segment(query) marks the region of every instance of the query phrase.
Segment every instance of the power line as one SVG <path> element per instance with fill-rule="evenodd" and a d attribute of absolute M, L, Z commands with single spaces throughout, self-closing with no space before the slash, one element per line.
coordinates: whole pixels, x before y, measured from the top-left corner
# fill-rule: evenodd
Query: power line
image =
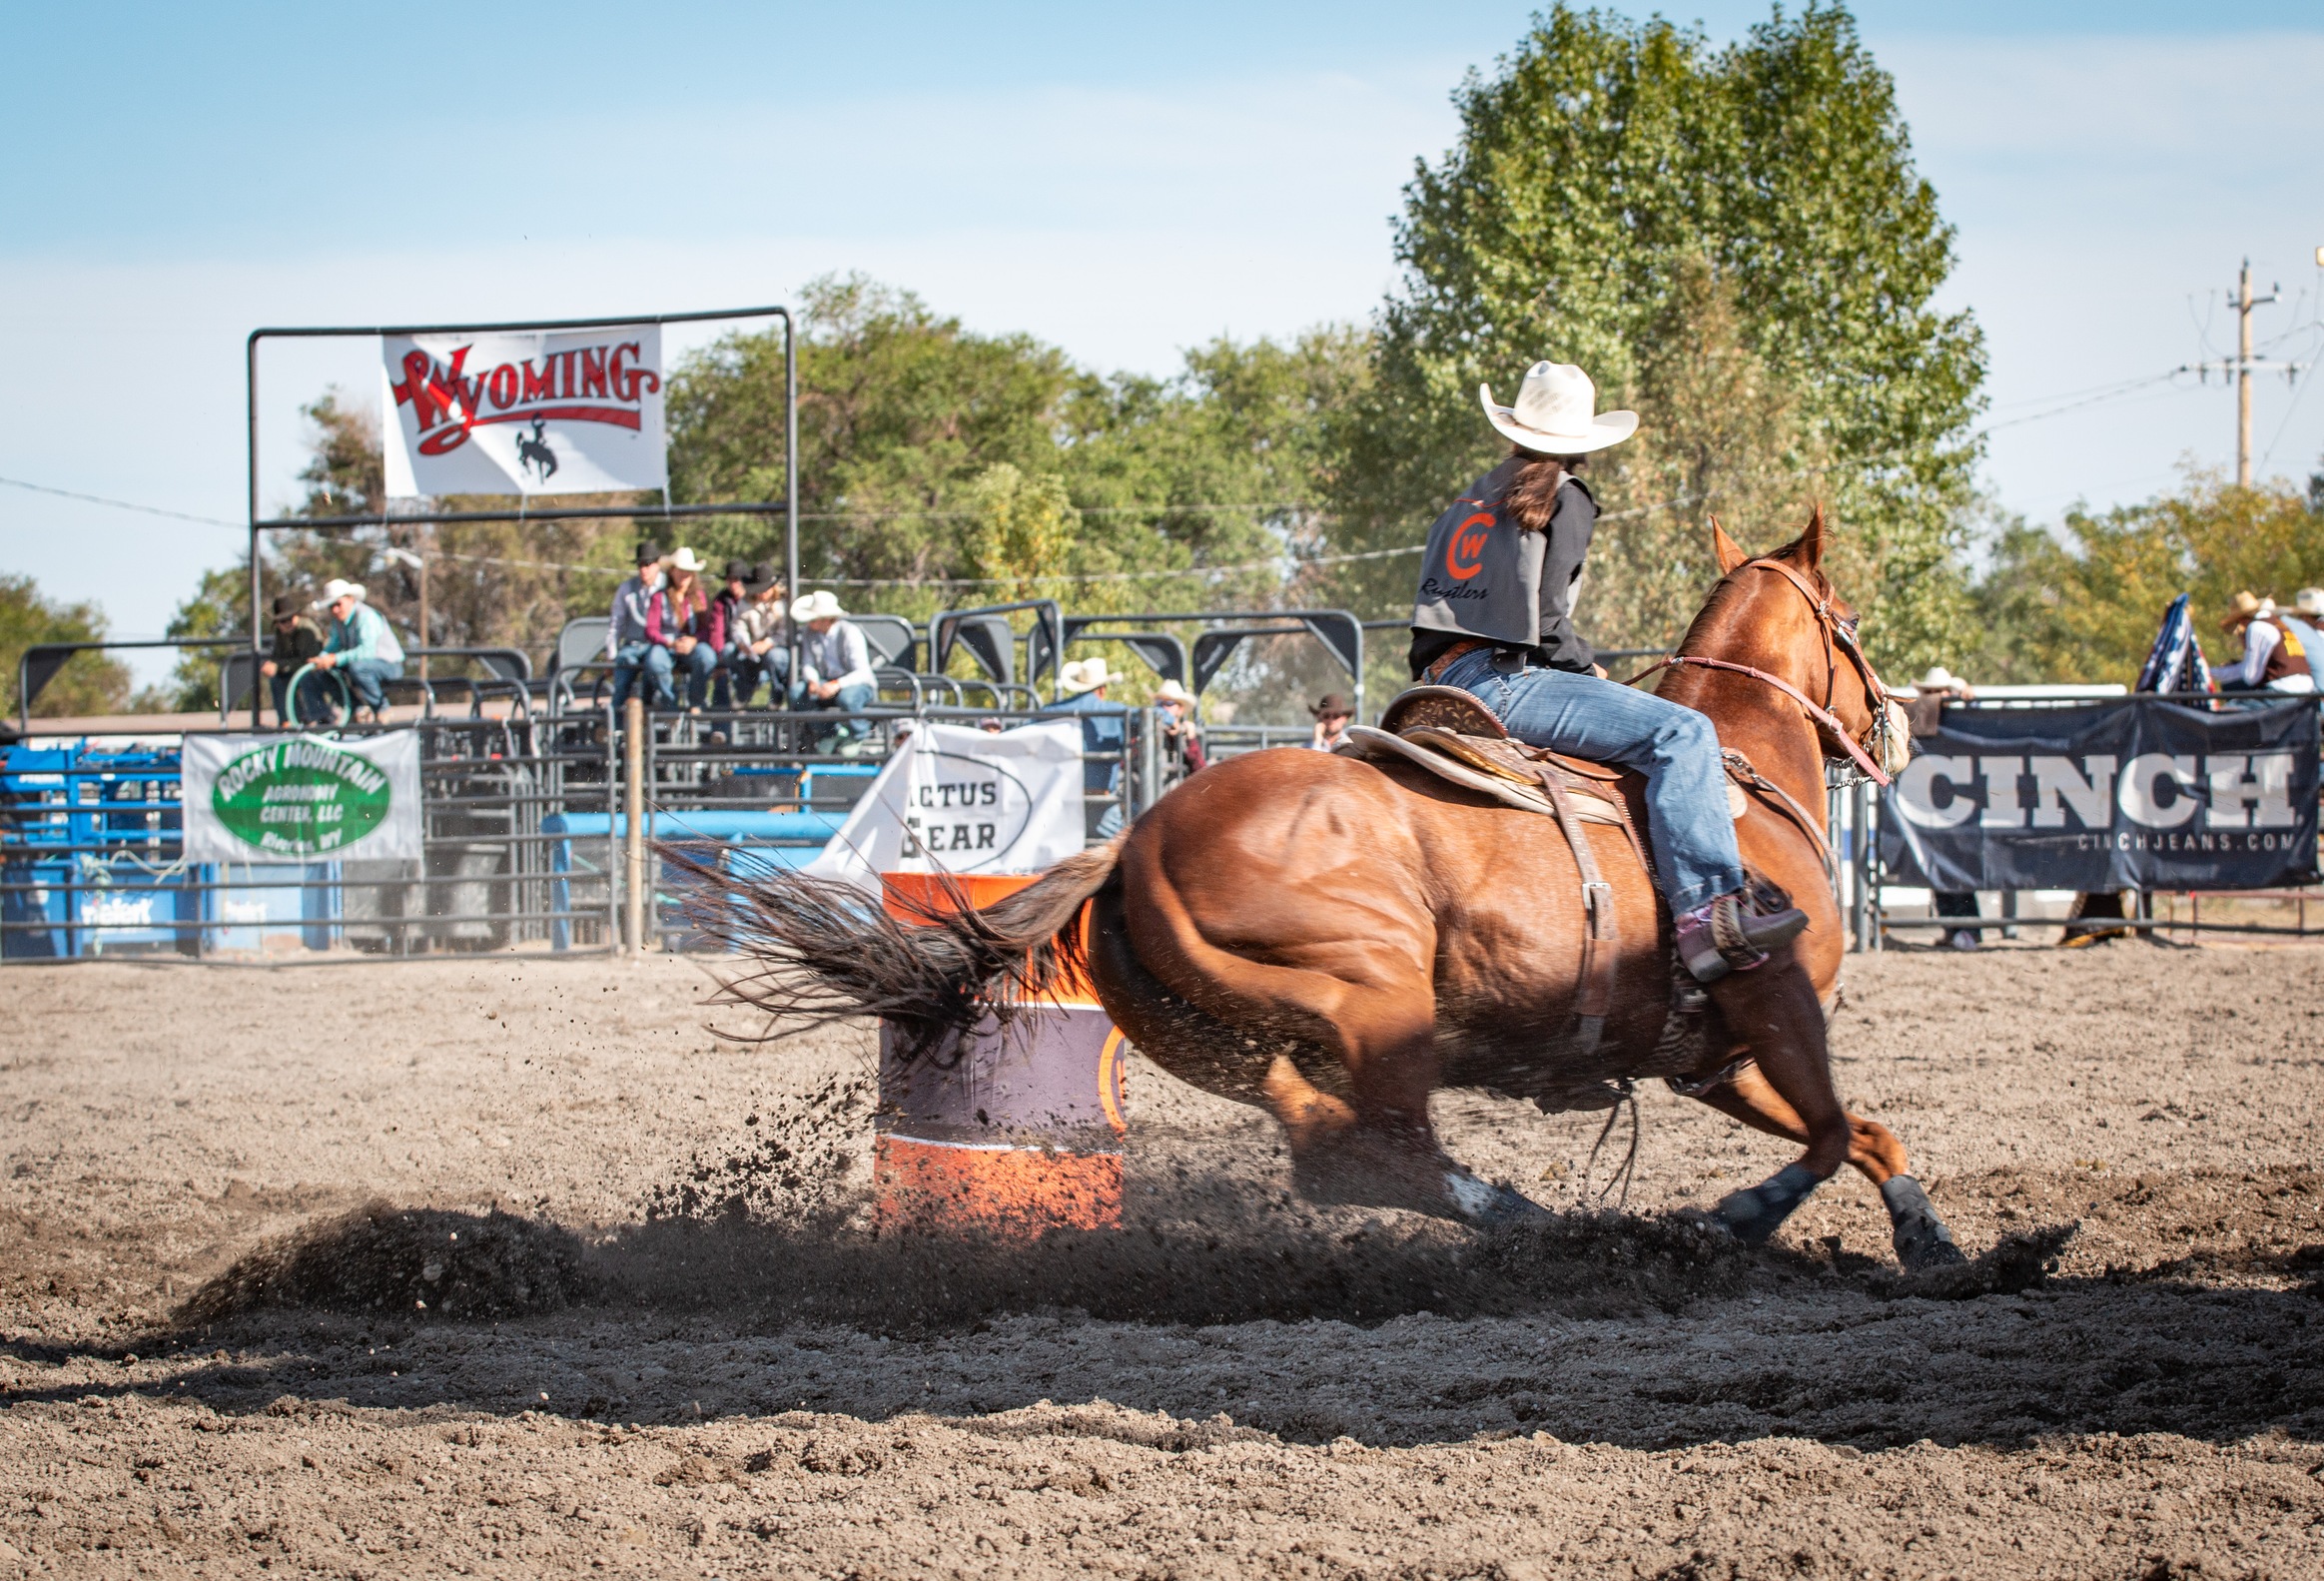
<path fill-rule="evenodd" d="M 231 528 L 243 528 L 247 524 L 76 491 L 0 476 L 0 485 L 157 516 Z"/>

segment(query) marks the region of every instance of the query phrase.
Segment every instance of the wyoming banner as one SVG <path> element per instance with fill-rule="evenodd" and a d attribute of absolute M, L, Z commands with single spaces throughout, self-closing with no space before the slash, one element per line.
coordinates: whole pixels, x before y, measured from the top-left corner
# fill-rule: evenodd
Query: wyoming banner
<path fill-rule="evenodd" d="M 469 492 L 532 495 L 663 488 L 667 480 L 660 329 L 653 324 L 550 333 L 383 337 L 383 436 L 387 492 L 393 499 Z"/>

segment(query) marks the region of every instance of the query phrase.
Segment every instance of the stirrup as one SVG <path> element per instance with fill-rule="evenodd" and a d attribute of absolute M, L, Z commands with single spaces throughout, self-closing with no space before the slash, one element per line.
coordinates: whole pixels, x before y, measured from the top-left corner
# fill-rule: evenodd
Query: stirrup
<path fill-rule="evenodd" d="M 1781 889 L 1763 880 L 1753 880 L 1742 891 L 1725 894 L 1675 919 L 1676 946 L 1684 964 L 1698 982 L 1710 983 L 1735 971 L 1751 970 L 1764 963 L 1772 950 L 1791 941 L 1806 929 L 1808 918 Z"/>

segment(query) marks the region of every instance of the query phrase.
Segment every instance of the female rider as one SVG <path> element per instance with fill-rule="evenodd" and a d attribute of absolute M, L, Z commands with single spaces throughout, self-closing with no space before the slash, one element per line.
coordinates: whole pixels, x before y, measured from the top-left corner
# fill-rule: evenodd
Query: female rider
<path fill-rule="evenodd" d="M 1633 411 L 1596 412 L 1594 384 L 1577 366 L 1542 363 L 1527 372 L 1514 407 L 1500 406 L 1479 387 L 1486 417 L 1515 446 L 1508 458 L 1470 486 L 1430 529 L 1416 601 L 1409 661 L 1416 681 L 1459 688 L 1477 697 L 1518 740 L 1582 758 L 1626 766 L 1645 775 L 1658 882 L 1672 911 L 1681 958 L 1700 982 L 1756 966 L 1806 927 L 1806 914 L 1793 907 L 1760 911 L 1747 895 L 1716 731 L 1702 713 L 1608 680 L 1571 622 L 1598 507 L 1574 471 L 1584 455 L 1630 438 L 1639 422 Z"/>

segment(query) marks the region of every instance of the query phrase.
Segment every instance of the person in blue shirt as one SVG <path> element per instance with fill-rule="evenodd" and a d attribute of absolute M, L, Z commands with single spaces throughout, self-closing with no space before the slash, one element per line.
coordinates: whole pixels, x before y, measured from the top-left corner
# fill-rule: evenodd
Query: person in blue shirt
<path fill-rule="evenodd" d="M 1064 664 L 1058 686 L 1065 695 L 1042 712 L 1084 714 L 1082 723 L 1086 795 L 1113 795 L 1116 799 L 1110 804 L 1086 803 L 1089 835 L 1097 839 L 1109 839 L 1123 828 L 1126 818 L 1120 797 L 1122 761 L 1127 740 L 1127 707 L 1107 701 L 1107 686 L 1121 677 L 1111 672 L 1103 656 Z"/>
<path fill-rule="evenodd" d="M 2298 638 L 2319 690 L 2324 692 L 2324 588 L 2309 587 L 2299 590 L 2294 601 L 2298 614 L 2280 613 L 2283 624 Z"/>
<path fill-rule="evenodd" d="M 323 652 L 312 661 L 319 669 L 339 669 L 349 684 L 358 710 L 370 708 L 374 723 L 383 722 L 386 681 L 401 678 L 403 650 L 385 617 L 366 603 L 366 586 L 335 578 L 326 583 L 323 600 L 333 617 Z"/>

